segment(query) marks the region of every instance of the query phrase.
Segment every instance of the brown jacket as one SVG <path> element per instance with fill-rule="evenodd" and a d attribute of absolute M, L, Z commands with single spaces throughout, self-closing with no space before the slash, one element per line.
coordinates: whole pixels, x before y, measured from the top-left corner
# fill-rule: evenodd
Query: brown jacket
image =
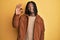
<path fill-rule="evenodd" d="M 24 14 L 20 16 L 18 15 L 14 15 L 13 20 L 13 27 L 18 28 L 18 36 L 17 40 L 25 40 L 27 28 L 28 26 L 28 19 L 29 21 L 28 15 Z M 42 18 L 38 15 L 36 15 L 36 18 L 34 24 L 33 36 L 33 40 L 44 40 L 44 29 L 45 31 L 44 27 L 44 23 Z"/>

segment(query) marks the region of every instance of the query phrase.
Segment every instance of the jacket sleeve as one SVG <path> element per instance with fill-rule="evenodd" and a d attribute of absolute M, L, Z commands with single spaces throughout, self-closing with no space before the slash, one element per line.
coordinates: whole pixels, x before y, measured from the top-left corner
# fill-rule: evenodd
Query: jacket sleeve
<path fill-rule="evenodd" d="M 12 20 L 12 24 L 14 28 L 18 28 L 19 20 L 20 16 L 15 14 L 14 15 Z"/>
<path fill-rule="evenodd" d="M 42 19 L 41 24 L 41 36 L 40 40 L 44 40 L 44 31 L 45 33 L 44 23 Z"/>

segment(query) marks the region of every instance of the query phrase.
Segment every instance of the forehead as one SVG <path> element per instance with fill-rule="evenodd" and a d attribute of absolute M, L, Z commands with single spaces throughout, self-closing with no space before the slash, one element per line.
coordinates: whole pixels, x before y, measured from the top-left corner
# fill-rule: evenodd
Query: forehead
<path fill-rule="evenodd" d="M 31 6 L 32 5 L 33 7 L 33 3 L 29 3 L 28 7 L 29 6 Z"/>

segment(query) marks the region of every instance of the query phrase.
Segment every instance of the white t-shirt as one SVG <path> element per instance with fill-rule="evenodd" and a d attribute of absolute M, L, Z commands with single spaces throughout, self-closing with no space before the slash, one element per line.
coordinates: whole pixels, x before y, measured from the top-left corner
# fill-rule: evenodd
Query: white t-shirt
<path fill-rule="evenodd" d="M 28 25 L 26 37 L 26 40 L 33 40 L 33 34 L 34 22 L 36 17 L 34 16 L 29 16 Z"/>

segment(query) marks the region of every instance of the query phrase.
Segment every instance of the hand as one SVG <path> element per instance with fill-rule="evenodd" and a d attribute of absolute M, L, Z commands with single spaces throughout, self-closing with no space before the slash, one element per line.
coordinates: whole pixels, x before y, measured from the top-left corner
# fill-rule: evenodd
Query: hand
<path fill-rule="evenodd" d="M 21 4 L 18 4 L 16 7 L 16 11 L 15 9 L 16 15 L 19 15 L 24 12 L 23 11 Z"/>

